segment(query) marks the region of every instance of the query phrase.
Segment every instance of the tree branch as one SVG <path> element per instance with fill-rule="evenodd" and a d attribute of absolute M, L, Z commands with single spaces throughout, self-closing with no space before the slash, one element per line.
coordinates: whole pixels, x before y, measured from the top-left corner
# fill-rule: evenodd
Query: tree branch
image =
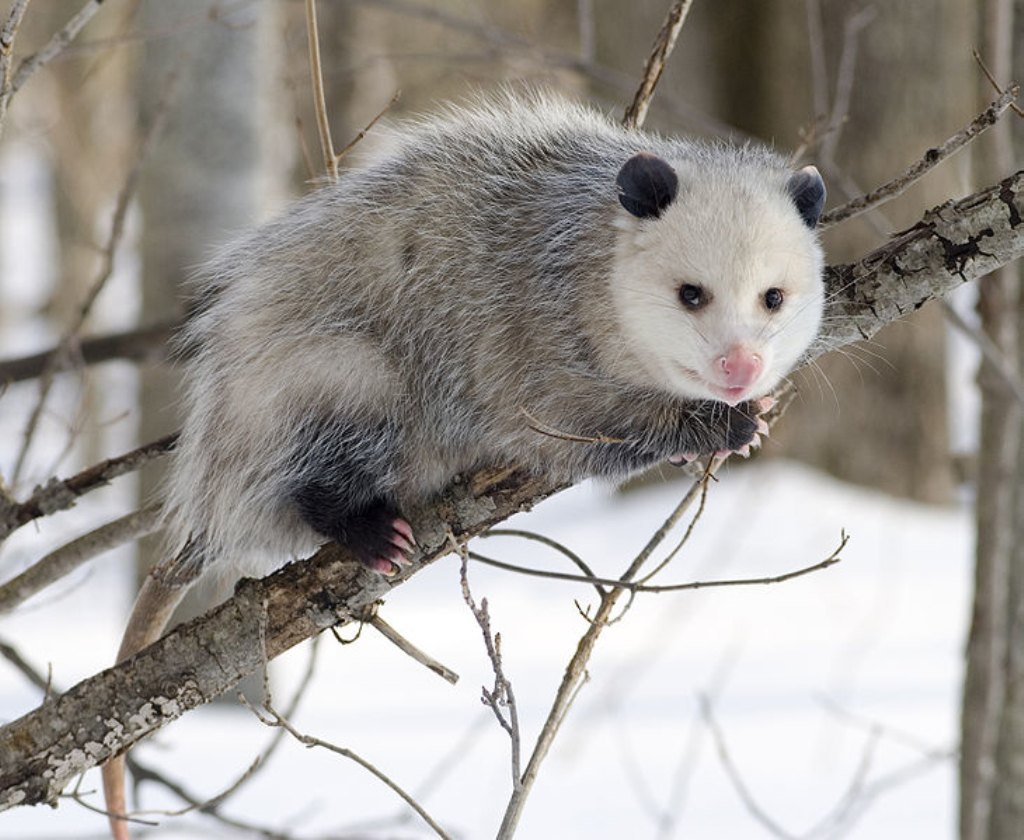
<path fill-rule="evenodd" d="M 411 516 L 424 556 L 394 580 L 364 570 L 344 549 L 330 543 L 308 560 L 291 564 L 260 581 L 242 581 L 231 599 L 204 616 L 182 626 L 126 662 L 90 678 L 0 730 L 0 810 L 19 804 L 51 803 L 80 772 L 101 763 L 187 711 L 213 699 L 273 657 L 330 626 L 347 623 L 416 571 L 449 551 L 446 528 L 462 541 L 565 488 L 514 470 L 488 483 L 462 477 L 434 505 Z M 917 225 L 857 262 L 828 268 L 826 279 L 830 292 L 823 337 L 811 355 L 870 336 L 902 315 L 1021 256 L 1024 251 L 1024 172 L 1019 172 L 994 186 L 930 210 Z"/>

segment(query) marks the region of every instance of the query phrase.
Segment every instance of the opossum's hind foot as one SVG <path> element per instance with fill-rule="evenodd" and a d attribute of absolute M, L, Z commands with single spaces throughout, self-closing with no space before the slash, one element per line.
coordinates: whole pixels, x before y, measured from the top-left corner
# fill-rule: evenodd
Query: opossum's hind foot
<path fill-rule="evenodd" d="M 417 546 L 411 527 L 392 503 L 382 498 L 369 504 L 359 510 L 340 517 L 328 525 L 322 522 L 318 530 L 349 548 L 358 560 L 373 570 L 391 577 L 411 562 L 410 558 Z"/>
<path fill-rule="evenodd" d="M 411 561 L 411 555 L 416 551 L 416 543 L 412 529 L 408 522 L 400 517 L 397 517 L 390 522 L 391 533 L 387 537 L 389 545 L 384 547 L 383 551 L 367 558 L 356 547 L 352 547 L 353 552 L 372 569 L 389 577 L 395 575 L 401 568 L 409 565 Z"/>

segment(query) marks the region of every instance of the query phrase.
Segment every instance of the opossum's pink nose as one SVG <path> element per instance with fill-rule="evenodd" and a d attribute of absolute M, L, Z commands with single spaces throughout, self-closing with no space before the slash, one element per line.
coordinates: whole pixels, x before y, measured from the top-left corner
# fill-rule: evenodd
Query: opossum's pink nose
<path fill-rule="evenodd" d="M 735 345 L 729 349 L 726 354 L 717 360 L 725 384 L 731 388 L 745 388 L 753 384 L 762 371 L 763 363 L 761 356 L 744 345 Z"/>

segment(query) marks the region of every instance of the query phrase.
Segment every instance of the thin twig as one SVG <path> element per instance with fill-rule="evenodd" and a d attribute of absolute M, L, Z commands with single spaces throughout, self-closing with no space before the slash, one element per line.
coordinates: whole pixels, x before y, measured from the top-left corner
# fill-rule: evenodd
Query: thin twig
<path fill-rule="evenodd" d="M 983 112 L 966 127 L 937 147 L 928 150 L 920 159 L 899 175 L 877 188 L 847 203 L 822 214 L 818 225 L 819 229 L 825 229 L 876 207 L 900 195 L 940 162 L 954 153 L 995 124 L 1017 97 L 1017 87 L 1004 92 Z"/>
<path fill-rule="evenodd" d="M 401 96 L 401 91 L 397 89 L 390 101 L 341 151 L 336 154 L 334 159 L 336 168 L 342 159 L 360 142 L 364 139 L 382 117 L 386 115 L 394 106 L 399 100 Z"/>
<path fill-rule="evenodd" d="M 452 670 L 419 649 L 400 634 L 375 612 L 373 617 L 367 622 L 402 651 L 453 685 L 459 681 L 459 675 Z"/>
<path fill-rule="evenodd" d="M 372 764 L 351 750 L 300 732 L 282 715 L 275 710 L 268 702 L 264 707 L 269 716 L 263 714 L 258 710 L 243 696 L 239 694 L 239 700 L 267 727 L 281 727 L 301 743 L 308 747 L 321 747 L 351 760 L 358 764 L 381 781 L 402 799 L 444 840 L 452 839 L 417 802 L 391 779 Z"/>
<path fill-rule="evenodd" d="M 507 536 L 521 538 L 540 543 L 549 547 L 560 553 L 576 565 L 586 577 L 595 578 L 593 570 L 581 557 L 564 545 L 549 537 L 538 533 L 521 529 L 501 528 L 493 528 L 478 536 L 482 538 Z M 602 594 L 601 585 L 597 585 L 598 594 Z"/>
<path fill-rule="evenodd" d="M 947 320 L 977 346 L 1007 390 L 1020 404 L 1024 407 L 1024 384 L 1005 356 L 986 333 L 967 322 L 946 298 L 942 298 L 939 303 Z"/>
<path fill-rule="evenodd" d="M 20 574 L 0 586 L 0 615 L 9 612 L 21 603 L 70 573 L 92 558 L 109 550 L 155 531 L 160 524 L 160 505 L 151 505 L 99 527 L 75 539 L 46 555 Z"/>
<path fill-rule="evenodd" d="M 482 688 L 482 700 L 492 711 L 500 726 L 506 731 L 510 738 L 513 799 L 521 792 L 522 785 L 521 772 L 521 738 L 518 719 L 518 709 L 511 683 L 504 674 L 501 655 L 501 634 L 491 632 L 490 619 L 486 597 L 478 607 L 471 594 L 468 582 L 468 566 L 469 554 L 465 546 L 456 540 L 453 533 L 448 530 L 448 541 L 461 560 L 460 573 L 461 588 L 464 600 L 481 630 L 489 660 L 491 664 L 495 680 L 493 689 Z M 508 709 L 507 717 L 502 711 L 502 706 Z"/>
<path fill-rule="evenodd" d="M 640 579 L 640 583 L 644 584 L 655 576 L 668 565 L 671 561 L 688 542 L 705 509 L 710 483 L 712 476 L 709 469 L 703 479 L 700 500 L 697 509 L 681 539 L 662 561 L 649 572 Z"/>
<path fill-rule="evenodd" d="M 4 121 L 10 100 L 14 92 L 11 75 L 14 42 L 29 0 L 15 0 L 3 24 L 0 28 L 0 135 L 2 135 Z"/>
<path fill-rule="evenodd" d="M 178 322 L 167 321 L 115 333 L 95 336 L 81 340 L 77 349 L 78 362 L 85 365 L 97 364 L 114 359 L 139 360 L 166 359 L 170 354 L 168 343 L 179 326 Z M 42 375 L 53 355 L 58 352 L 60 348 L 53 348 L 39 353 L 0 361 L 0 383 L 25 381 Z"/>
<path fill-rule="evenodd" d="M 14 646 L 0 639 L 0 655 L 16 668 L 30 683 L 45 693 L 50 690 L 50 680 L 45 677 L 25 660 Z"/>
<path fill-rule="evenodd" d="M 562 431 L 543 422 L 535 417 L 524 408 L 520 407 L 519 412 L 529 421 L 526 425 L 530 429 L 542 435 L 569 442 L 575 442 L 591 444 L 608 443 L 621 444 L 627 442 L 623 439 L 609 437 L 599 433 L 593 436 L 581 436 Z"/>
<path fill-rule="evenodd" d="M 42 49 L 22 61 L 11 83 L 12 93 L 17 92 L 32 75 L 59 55 L 71 42 L 85 25 L 99 10 L 104 0 L 89 0 L 58 32 L 54 34 Z"/>
<path fill-rule="evenodd" d="M 834 164 L 835 154 L 849 111 L 854 85 L 857 55 L 860 42 L 860 34 L 876 15 L 878 10 L 869 5 L 848 16 L 844 22 L 842 47 L 838 64 L 833 102 L 822 136 L 821 156 L 830 167 Z"/>
<path fill-rule="evenodd" d="M 320 55 L 318 29 L 316 15 L 316 0 L 306 0 L 306 18 L 310 66 L 316 115 L 321 146 L 325 164 L 327 177 L 332 181 L 336 180 L 338 175 L 337 164 L 338 157 L 334 151 L 326 102 Z"/>
<path fill-rule="evenodd" d="M 641 82 L 631 103 L 625 113 L 621 124 L 627 128 L 634 129 L 642 127 L 646 119 L 648 109 L 656 87 L 692 4 L 692 0 L 674 0 L 674 1 L 656 38 L 651 53 L 645 63 Z"/>
<path fill-rule="evenodd" d="M 469 553 L 469 558 L 500 569 L 527 575 L 551 579 L 613 587 L 635 593 L 663 593 L 710 588 L 777 584 L 823 570 L 840 562 L 842 552 L 850 538 L 844 531 L 841 536 L 840 545 L 826 558 L 813 564 L 779 575 L 754 578 L 744 578 L 702 581 L 674 584 L 655 585 L 638 582 L 533 569 L 483 556 L 474 552 Z M 649 575 L 640 580 L 649 579 Z"/>
<path fill-rule="evenodd" d="M 982 58 L 979 52 L 975 48 L 972 52 L 973 57 L 981 69 L 996 92 L 1001 95 L 1004 93 L 1004 89 L 996 79 Z M 1014 102 L 1010 107 L 1019 117 L 1024 117 L 1024 110 Z"/>

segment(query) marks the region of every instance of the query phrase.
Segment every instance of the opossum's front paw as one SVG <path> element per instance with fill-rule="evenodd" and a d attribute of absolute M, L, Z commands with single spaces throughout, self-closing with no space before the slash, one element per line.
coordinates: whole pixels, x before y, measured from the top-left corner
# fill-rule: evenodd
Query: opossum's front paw
<path fill-rule="evenodd" d="M 733 407 L 728 407 L 726 412 L 725 437 L 726 445 L 715 454 L 726 454 L 734 452 L 745 458 L 750 456 L 752 450 L 760 448 L 763 436 L 768 436 L 769 428 L 766 422 L 760 415 L 772 408 L 775 403 L 774 398 L 767 396 L 759 399 L 746 402 Z"/>
<path fill-rule="evenodd" d="M 751 451 L 761 446 L 763 436 L 768 434 L 768 425 L 760 415 L 772 408 L 776 402 L 771 396 L 731 406 L 723 403 L 711 403 L 710 414 L 703 417 L 704 432 L 696 448 L 675 453 L 667 459 L 674 465 L 681 466 L 704 455 L 724 455 L 735 452 L 743 457 L 749 457 Z"/>

